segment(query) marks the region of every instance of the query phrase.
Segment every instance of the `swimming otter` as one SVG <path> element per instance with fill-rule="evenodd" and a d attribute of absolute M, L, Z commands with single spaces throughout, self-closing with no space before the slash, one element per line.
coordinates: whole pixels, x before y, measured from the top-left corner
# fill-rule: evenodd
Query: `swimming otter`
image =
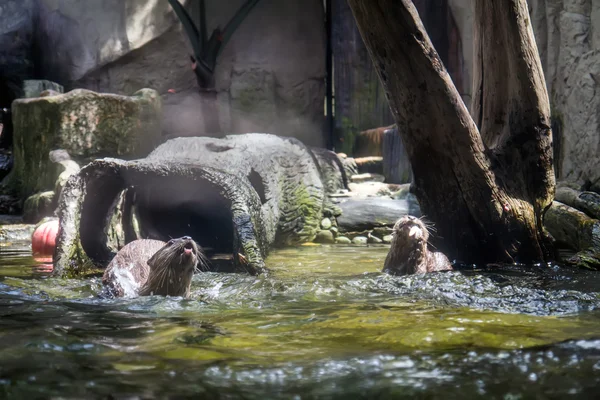
<path fill-rule="evenodd" d="M 418 218 L 408 215 L 399 219 L 394 225 L 390 250 L 386 258 L 383 271 L 395 275 L 419 274 L 447 270 L 453 270 L 450 262 L 446 256 L 439 252 L 433 252 L 428 249 L 428 245 L 429 233 L 424 223 Z"/>
<path fill-rule="evenodd" d="M 104 273 L 102 281 L 105 286 L 105 295 L 112 297 L 130 297 L 151 295 L 176 296 L 188 297 L 190 293 L 191 280 L 197 265 L 206 267 L 206 259 L 201 249 L 190 237 L 186 236 L 176 239 L 171 239 L 166 243 L 158 240 L 148 239 L 135 240 L 122 248 L 108 265 Z"/>

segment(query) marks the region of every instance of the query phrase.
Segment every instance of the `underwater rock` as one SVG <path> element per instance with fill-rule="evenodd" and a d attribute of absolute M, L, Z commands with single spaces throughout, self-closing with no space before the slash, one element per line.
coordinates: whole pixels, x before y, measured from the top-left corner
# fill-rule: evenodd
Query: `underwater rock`
<path fill-rule="evenodd" d="M 107 158 L 91 162 L 68 180 L 59 202 L 60 229 L 54 261 L 56 274 L 79 272 L 87 266 L 106 266 L 118 249 L 110 247 L 106 233 L 111 222 L 122 227 L 126 243 L 141 237 L 162 240 L 172 237 L 192 236 L 210 257 L 228 253 L 235 269 L 257 274 L 264 268 L 264 258 L 272 246 L 294 244 L 314 240 L 325 213 L 336 213 L 327 195 L 345 187 L 343 164 L 335 162 L 336 154 L 322 150 L 314 151 L 295 139 L 266 134 L 228 135 L 222 139 L 195 137 L 173 139 L 161 145 L 144 159 L 129 161 Z M 126 197 L 118 218 L 114 218 L 117 197 Z"/>
<path fill-rule="evenodd" d="M 29 242 L 36 226 L 32 224 L 11 224 L 9 225 L 0 225 L 0 243 L 21 242 Z"/>
<path fill-rule="evenodd" d="M 328 218 L 324 218 L 321 222 L 320 227 L 321 225 L 321 229 L 325 230 L 329 230 L 332 226 L 331 220 Z"/>
<path fill-rule="evenodd" d="M 9 183 L 21 197 L 25 197 L 40 191 L 54 189 L 58 165 L 51 164 L 48 153 L 57 148 L 65 149 L 74 159 L 84 161 L 108 155 L 127 158 L 145 156 L 160 142 L 161 99 L 157 92 L 149 89 L 140 90 L 132 96 L 125 96 L 77 89 L 61 95 L 14 100 L 12 110 L 12 118 L 14 129 L 14 164 Z"/>

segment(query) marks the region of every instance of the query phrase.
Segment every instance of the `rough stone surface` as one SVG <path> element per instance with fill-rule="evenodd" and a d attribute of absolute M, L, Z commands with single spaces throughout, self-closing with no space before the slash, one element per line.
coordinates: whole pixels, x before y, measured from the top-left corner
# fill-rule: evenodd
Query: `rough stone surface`
<path fill-rule="evenodd" d="M 13 225 L 4 225 L 0 226 L 0 244 L 6 244 L 14 242 L 30 242 L 33 233 L 36 225 L 30 224 L 15 224 Z"/>
<path fill-rule="evenodd" d="M 350 239 L 344 236 L 340 236 L 336 238 L 335 241 L 336 244 L 351 244 L 352 242 Z"/>
<path fill-rule="evenodd" d="M 329 158 L 320 150 L 313 152 L 298 140 L 265 134 L 230 135 L 222 139 L 197 137 L 173 139 L 163 144 L 144 159 L 131 161 L 108 158 L 94 161 L 69 178 L 60 198 L 58 212 L 60 226 L 55 257 L 55 273 L 62 274 L 84 271 L 91 266 L 105 266 L 118 249 L 112 247 L 108 233 L 114 224 L 121 225 L 125 243 L 136 238 L 133 215 L 137 216 L 137 229 L 144 237 L 162 240 L 172 237 L 191 236 L 208 252 L 231 255 L 236 268 L 257 273 L 264 267 L 264 259 L 271 246 L 295 244 L 314 240 L 325 211 L 334 212 L 327 196 L 327 189 L 343 186 L 343 167 L 340 162 L 337 172 L 330 168 L 320 169 Z M 118 196 L 124 196 L 123 207 L 116 210 Z"/>
<path fill-rule="evenodd" d="M 384 235 L 382 239 L 384 244 L 390 244 L 392 242 L 393 236 L 391 235 Z"/>
<path fill-rule="evenodd" d="M 322 230 L 317 233 L 317 234 L 314 240 L 314 242 L 319 243 L 323 243 L 328 244 L 335 243 L 335 239 L 333 234 L 331 231 L 327 230 Z"/>
<path fill-rule="evenodd" d="M 592 0 L 528 0 L 532 25 L 546 80 L 552 108 L 555 161 L 558 177 L 592 185 L 600 184 L 600 102 L 600 55 L 600 2 Z M 472 75 L 473 56 L 472 47 L 472 0 L 449 0 L 449 4 L 460 31 L 464 61 L 464 77 Z"/>
<path fill-rule="evenodd" d="M 42 219 L 53 215 L 56 207 L 55 196 L 54 191 L 45 191 L 47 192 L 38 193 L 28 197 L 25 201 L 23 209 L 23 220 L 27 223 L 37 223 Z"/>
<path fill-rule="evenodd" d="M 0 107 L 9 107 L 11 102 L 14 98 L 22 95 L 21 81 L 33 75 L 33 58 L 31 52 L 31 44 L 33 40 L 35 28 L 33 19 L 35 0 L 2 0 L 0 4 Z"/>
<path fill-rule="evenodd" d="M 179 21 L 167 1 L 129 0 L 75 1 L 39 0 L 4 0 L 0 6 L 0 62 L 5 57 L 21 80 L 33 76 L 32 48 L 37 48 L 36 56 L 45 78 L 63 84 L 67 90 L 77 88 L 128 95 L 142 88 L 152 87 L 165 97 L 164 113 L 166 133 L 187 136 L 203 134 L 202 128 L 204 119 L 217 118 L 221 132 L 234 133 L 259 132 L 278 132 L 298 138 L 310 145 L 323 145 L 323 103 L 325 84 L 325 39 L 324 8 L 321 0 L 261 0 L 238 28 L 219 56 L 215 73 L 217 96 L 210 101 L 218 103 L 218 115 L 210 115 L 202 109 L 203 98 L 199 95 L 189 56 L 191 47 Z M 206 0 L 208 34 L 218 26 L 223 28 L 245 0 Z M 199 19 L 198 1 L 182 0 L 193 19 Z M 171 88 L 177 93 L 167 93 Z"/>
<path fill-rule="evenodd" d="M 65 149 L 74 159 L 84 161 L 110 155 L 125 158 L 147 155 L 160 141 L 160 113 L 161 101 L 156 91 L 148 89 L 141 90 L 132 96 L 123 96 L 111 94 L 101 94 L 86 90 L 77 89 L 62 95 L 16 100 L 13 104 L 14 146 L 14 168 L 10 175 L 10 182 L 21 196 L 26 196 L 38 191 L 53 189 L 59 173 L 56 166 L 50 164 L 48 155 L 50 151 L 58 148 Z"/>
<path fill-rule="evenodd" d="M 356 245 L 366 245 L 368 242 L 368 238 L 364 236 L 357 236 L 352 239 L 352 243 Z"/>
<path fill-rule="evenodd" d="M 396 221 L 402 216 L 408 214 L 416 216 L 420 216 L 419 205 L 405 200 L 394 200 L 382 198 L 368 198 L 366 199 L 352 199 L 340 204 L 342 211 L 342 215 L 337 218 L 338 226 L 340 232 L 352 232 L 370 229 L 377 227 L 388 226 L 393 226 Z"/>
<path fill-rule="evenodd" d="M 328 218 L 324 218 L 321 222 L 321 229 L 325 230 L 329 230 L 332 226 L 331 220 Z"/>
<path fill-rule="evenodd" d="M 51 91 L 57 93 L 64 93 L 64 89 L 62 85 L 46 80 L 25 80 L 23 83 L 23 98 L 31 98 L 40 97 L 44 91 Z"/>

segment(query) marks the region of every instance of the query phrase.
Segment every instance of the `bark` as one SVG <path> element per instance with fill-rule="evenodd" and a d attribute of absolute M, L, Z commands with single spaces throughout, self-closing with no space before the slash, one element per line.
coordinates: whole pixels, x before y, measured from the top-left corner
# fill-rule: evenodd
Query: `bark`
<path fill-rule="evenodd" d="M 476 0 L 476 32 L 482 32 L 480 46 L 483 85 L 479 91 L 482 106 L 477 121 L 484 121 L 481 135 L 428 37 L 411 0 L 348 0 L 383 85 L 413 168 L 415 190 L 423 212 L 437 227 L 437 247 L 453 259 L 468 262 L 539 262 L 549 257 L 542 222 L 542 214 L 552 201 L 554 185 L 548 99 L 525 0 Z M 487 98 L 496 95 L 495 90 L 503 90 L 497 102 Z M 502 123 L 491 125 L 497 115 L 503 115 Z M 501 88 L 500 77 L 505 77 L 505 88 Z"/>

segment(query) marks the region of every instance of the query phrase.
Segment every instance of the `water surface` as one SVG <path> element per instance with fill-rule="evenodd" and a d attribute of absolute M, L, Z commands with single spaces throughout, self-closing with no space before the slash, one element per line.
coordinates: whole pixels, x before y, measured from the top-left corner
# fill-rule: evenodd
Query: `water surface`
<path fill-rule="evenodd" d="M 600 379 L 600 273 L 556 267 L 506 267 L 492 271 L 476 270 L 394 278 L 380 273 L 388 247 L 304 246 L 276 251 L 266 260 L 272 273 L 258 277 L 220 273 L 206 273 L 195 275 L 191 299 L 151 297 L 133 299 L 97 300 L 101 279 L 65 280 L 50 277 L 46 266 L 34 261 L 27 246 L 0 246 L 0 397 L 11 398 L 154 398 L 242 398 L 246 399 L 297 398 L 540 398 L 595 398 Z"/>

